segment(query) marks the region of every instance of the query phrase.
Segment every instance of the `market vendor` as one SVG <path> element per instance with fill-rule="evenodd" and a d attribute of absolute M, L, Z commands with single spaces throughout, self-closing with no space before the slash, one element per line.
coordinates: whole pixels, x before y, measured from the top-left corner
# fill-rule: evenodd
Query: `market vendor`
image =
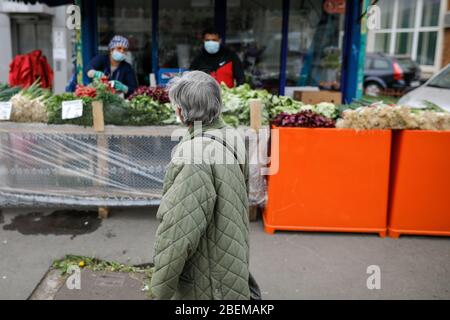
<path fill-rule="evenodd" d="M 112 86 L 118 91 L 123 93 L 127 96 L 133 93 L 137 87 L 137 79 L 134 71 L 131 65 L 125 61 L 126 55 L 128 51 L 129 45 L 128 39 L 119 35 L 115 35 L 110 42 L 108 46 L 109 51 L 109 55 L 99 55 L 93 58 L 88 65 L 87 72 L 88 77 L 94 79 L 100 79 L 105 77 L 112 82 Z"/>
<path fill-rule="evenodd" d="M 242 64 L 238 56 L 234 52 L 227 48 L 221 43 L 221 39 L 218 31 L 214 29 L 206 29 L 203 33 L 203 46 L 201 50 L 190 66 L 190 70 L 199 70 L 208 73 L 220 83 L 224 82 L 230 89 L 236 85 L 240 85 L 244 83 L 244 72 Z"/>

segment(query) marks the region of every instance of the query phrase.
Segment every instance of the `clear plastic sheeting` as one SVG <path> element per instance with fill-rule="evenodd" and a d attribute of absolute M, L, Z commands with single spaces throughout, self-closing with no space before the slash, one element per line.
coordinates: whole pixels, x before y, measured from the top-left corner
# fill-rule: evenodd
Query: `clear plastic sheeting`
<path fill-rule="evenodd" d="M 6 122 L 0 124 L 0 206 L 22 207 L 51 206 L 142 206 L 159 204 L 162 194 L 164 175 L 171 158 L 172 149 L 178 144 L 178 140 L 171 136 L 176 128 L 180 133 L 180 127 L 175 126 L 153 127 L 126 127 L 106 126 L 104 132 L 98 134 L 91 128 L 69 125 L 24 124 Z M 265 179 L 261 176 L 259 165 L 253 164 L 250 167 L 250 191 L 249 196 L 251 205 L 260 204 L 265 201 Z M 255 143 L 250 143 L 249 157 L 256 154 Z"/>

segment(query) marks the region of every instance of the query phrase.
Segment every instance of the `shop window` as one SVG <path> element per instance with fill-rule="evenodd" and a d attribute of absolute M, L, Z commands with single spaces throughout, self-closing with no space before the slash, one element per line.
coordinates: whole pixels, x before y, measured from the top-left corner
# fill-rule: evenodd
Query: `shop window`
<path fill-rule="evenodd" d="M 420 32 L 419 36 L 419 40 L 417 58 L 417 62 L 422 65 L 434 65 L 437 41 L 437 32 Z"/>
<path fill-rule="evenodd" d="M 192 61 L 202 47 L 202 32 L 209 26 L 214 25 L 214 0 L 166 0 L 160 1 L 159 8 L 159 68 L 189 68 Z"/>
<path fill-rule="evenodd" d="M 421 65 L 428 66 L 435 66 L 436 61 L 435 57 L 438 41 L 440 8 L 443 0 L 381 0 L 376 3 L 381 9 L 381 30 L 375 31 L 373 45 L 367 50 L 400 55 L 406 55 Z"/>
<path fill-rule="evenodd" d="M 396 41 L 395 54 L 404 55 L 411 55 L 412 47 L 413 33 L 411 32 L 406 32 L 402 33 L 397 33 L 396 37 Z"/>
<path fill-rule="evenodd" d="M 423 7 L 422 21 L 421 26 L 425 27 L 434 26 L 438 26 L 439 22 L 439 20 L 440 4 L 441 0 L 426 0 L 426 2 Z"/>
<path fill-rule="evenodd" d="M 97 0 L 98 6 L 98 44 L 99 54 L 108 54 L 108 44 L 112 37 L 117 34 L 127 37 L 129 41 L 130 48 L 127 61 L 132 64 L 138 78 L 139 84 L 149 84 L 149 75 L 151 71 L 151 41 L 152 37 L 151 22 L 151 1 L 141 0 Z"/>
<path fill-rule="evenodd" d="M 290 4 L 289 19 L 289 39 L 288 37 L 289 48 L 287 60 L 287 72 L 286 77 L 288 86 L 318 86 L 323 89 L 339 90 L 340 86 L 341 55 L 344 15 L 344 11 L 339 11 L 327 12 L 324 8 L 322 1 L 313 1 L 291 0 Z"/>
<path fill-rule="evenodd" d="M 392 27 L 392 21 L 394 9 L 394 1 L 392 0 L 381 0 L 376 4 L 380 7 L 381 11 L 381 17 L 380 15 L 381 20 L 381 26 L 380 24 L 381 29 L 387 29 Z"/>
<path fill-rule="evenodd" d="M 279 83 L 280 55 L 282 35 L 281 33 L 282 23 L 282 1 L 274 1 L 266 0 L 250 1 L 228 0 L 227 5 L 226 21 L 227 25 L 226 36 L 226 40 L 227 46 L 236 52 L 243 63 L 245 69 L 246 81 L 254 87 L 265 88 L 273 92 L 277 92 Z M 288 57 L 298 56 L 300 48 L 303 44 L 298 33 L 290 32 L 289 37 L 290 40 Z M 298 71 L 298 66 L 291 69 Z M 294 63 L 288 59 L 288 63 Z"/>
<path fill-rule="evenodd" d="M 388 53 L 391 39 L 391 34 L 389 33 L 377 33 L 375 36 L 375 46 L 374 50 L 375 52 L 379 52 Z"/>
<path fill-rule="evenodd" d="M 400 28 L 410 28 L 414 27 L 416 6 L 417 6 L 416 0 L 397 0 L 398 2 L 398 8 L 397 27 Z"/>

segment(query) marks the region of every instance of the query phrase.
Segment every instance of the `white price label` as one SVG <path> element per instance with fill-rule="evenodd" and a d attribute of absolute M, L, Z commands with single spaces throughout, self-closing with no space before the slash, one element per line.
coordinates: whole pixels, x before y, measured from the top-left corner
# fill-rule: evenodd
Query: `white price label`
<path fill-rule="evenodd" d="M 71 101 L 63 101 L 62 104 L 62 119 L 72 119 L 81 117 L 83 114 L 83 101 L 81 100 L 73 100 Z"/>
<path fill-rule="evenodd" d="M 12 108 L 12 103 L 10 102 L 0 102 L 0 120 L 10 120 Z"/>

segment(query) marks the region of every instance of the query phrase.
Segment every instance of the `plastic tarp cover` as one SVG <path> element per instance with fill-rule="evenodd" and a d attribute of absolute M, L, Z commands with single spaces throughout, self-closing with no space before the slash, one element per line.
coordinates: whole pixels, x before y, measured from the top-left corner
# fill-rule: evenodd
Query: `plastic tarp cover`
<path fill-rule="evenodd" d="M 142 206 L 159 204 L 162 194 L 164 175 L 171 158 L 172 150 L 180 141 L 171 137 L 174 130 L 181 131 L 179 126 L 124 127 L 118 126 L 106 126 L 104 132 L 98 134 L 91 128 L 69 125 L 24 124 L 5 122 L 0 124 L 0 206 L 6 207 L 67 206 Z M 265 178 L 260 173 L 260 164 L 251 164 L 249 168 L 250 173 L 249 186 L 249 200 L 252 205 L 261 204 L 265 201 Z M 249 158 L 255 158 L 257 153 L 256 144 L 247 142 Z"/>

